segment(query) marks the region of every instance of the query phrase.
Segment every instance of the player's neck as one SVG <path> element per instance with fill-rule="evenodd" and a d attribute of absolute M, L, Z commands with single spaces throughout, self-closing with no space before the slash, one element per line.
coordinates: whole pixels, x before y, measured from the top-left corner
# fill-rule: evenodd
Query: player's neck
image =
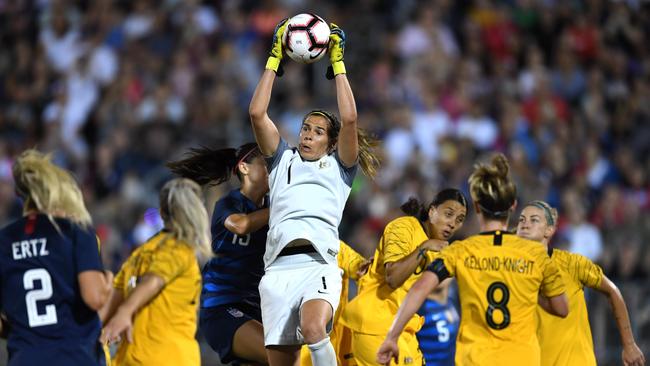
<path fill-rule="evenodd" d="M 485 232 L 501 230 L 502 231 L 507 231 L 507 221 L 489 220 L 485 220 L 480 214 L 479 217 L 479 223 L 481 232 Z"/>
<path fill-rule="evenodd" d="M 265 191 L 248 186 L 242 186 L 240 189 L 241 194 L 256 204 L 256 206 L 261 207 L 264 201 L 264 197 L 266 193 Z"/>
<path fill-rule="evenodd" d="M 433 238 L 434 228 L 432 223 L 428 220 L 421 222 L 421 223 L 427 237 L 431 239 Z"/>

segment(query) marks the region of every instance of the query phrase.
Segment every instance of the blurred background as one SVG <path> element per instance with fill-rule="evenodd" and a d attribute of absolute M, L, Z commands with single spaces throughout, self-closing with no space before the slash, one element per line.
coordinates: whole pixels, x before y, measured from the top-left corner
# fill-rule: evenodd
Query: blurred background
<path fill-rule="evenodd" d="M 34 147 L 53 153 L 55 162 L 73 171 L 79 180 L 102 242 L 105 265 L 116 271 L 130 251 L 161 227 L 157 211 L 157 191 L 170 176 L 163 163 L 181 156 L 190 146 L 236 147 L 253 139 L 247 112 L 249 102 L 266 60 L 273 28 L 282 18 L 309 10 L 342 27 L 347 34 L 346 65 L 358 107 L 360 125 L 382 139 L 383 168 L 374 182 L 358 175 L 340 229 L 341 237 L 364 255 L 371 256 L 384 225 L 400 214 L 398 206 L 413 195 L 428 203 L 438 189 L 450 186 L 467 191 L 467 179 L 474 163 L 496 150 L 507 154 L 519 189 L 519 202 L 543 198 L 560 210 L 560 228 L 553 245 L 580 253 L 599 263 L 622 291 L 628 305 L 637 342 L 647 356 L 650 352 L 650 81 L 650 2 L 640 0 L 387 1 L 227 0 L 154 0 L 112 1 L 0 0 L 0 225 L 21 216 L 21 203 L 14 197 L 11 173 L 12 159 L 24 149 Z M 276 81 L 269 114 L 288 141 L 296 141 L 302 116 L 312 108 L 336 109 L 334 83 L 325 79 L 326 60 L 309 67 L 286 60 L 284 77 Z M 592 328 L 599 365 L 620 365 L 620 341 L 605 297 L 587 293 Z M 209 205 L 237 183 L 206 190 Z M 473 214 L 458 237 L 478 231 Z M 215 356 L 206 348 L 205 364 L 219 364 Z"/>

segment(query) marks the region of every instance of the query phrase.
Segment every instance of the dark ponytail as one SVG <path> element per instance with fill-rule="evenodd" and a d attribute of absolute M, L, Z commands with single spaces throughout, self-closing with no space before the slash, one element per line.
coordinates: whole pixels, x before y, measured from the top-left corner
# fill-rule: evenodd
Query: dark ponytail
<path fill-rule="evenodd" d="M 419 221 L 426 221 L 428 218 L 428 209 L 424 207 L 424 205 L 419 202 L 415 197 L 410 197 L 407 202 L 401 205 L 400 209 L 407 215 L 416 217 Z"/>
<path fill-rule="evenodd" d="M 199 148 L 191 148 L 185 155 L 183 159 L 166 163 L 166 166 L 177 176 L 193 180 L 200 185 L 218 185 L 229 180 L 234 172 L 241 181 L 237 167 L 240 162 L 250 163 L 253 158 L 261 155 L 260 151 L 256 143 L 248 143 L 237 148 L 213 149 L 203 146 Z"/>
<path fill-rule="evenodd" d="M 460 190 L 452 188 L 447 188 L 438 192 L 430 204 L 426 207 L 414 197 L 410 197 L 407 202 L 400 206 L 400 209 L 407 215 L 416 217 L 420 221 L 428 221 L 428 212 L 431 207 L 436 207 L 447 201 L 455 201 L 463 205 L 468 212 L 469 212 L 467 200 L 466 199 Z"/>

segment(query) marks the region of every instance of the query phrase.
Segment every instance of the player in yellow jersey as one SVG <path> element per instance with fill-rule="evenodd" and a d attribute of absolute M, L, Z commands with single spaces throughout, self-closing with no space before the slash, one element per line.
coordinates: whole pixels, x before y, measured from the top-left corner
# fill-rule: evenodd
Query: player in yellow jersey
<path fill-rule="evenodd" d="M 342 317 L 343 324 L 352 330 L 352 352 L 358 365 L 376 365 L 375 359 L 377 349 L 383 340 L 394 317 L 401 303 L 412 285 L 433 259 L 433 251 L 438 250 L 447 244 L 447 240 L 463 225 L 467 210 L 467 201 L 460 191 L 453 189 L 446 189 L 439 192 L 428 207 L 423 207 L 417 200 L 412 199 L 401 207 L 407 215 L 393 220 L 386 226 L 375 253 L 369 273 L 360 280 L 358 295 L 349 303 Z M 399 338 L 400 358 L 396 365 L 423 365 L 423 359 L 415 334 L 423 324 L 423 318 L 415 314 L 410 315 L 405 331 Z"/>
<path fill-rule="evenodd" d="M 356 281 L 366 272 L 371 262 L 362 256 L 344 242 L 340 240 L 340 249 L 337 259 L 339 267 L 343 270 L 342 283 L 342 288 L 339 305 L 333 319 L 333 327 L 329 337 L 336 353 L 338 366 L 352 366 L 356 365 L 353 358 L 351 348 L 351 331 L 339 321 L 340 316 L 348 304 L 349 279 Z M 310 353 L 307 346 L 303 345 L 301 349 L 300 366 L 311 366 L 312 364 Z"/>
<path fill-rule="evenodd" d="M 583 256 L 565 251 L 547 247 L 555 231 L 558 215 L 556 210 L 543 201 L 533 201 L 525 206 L 519 217 L 517 235 L 540 242 L 547 248 L 549 255 L 563 273 L 566 285 L 570 311 L 568 317 L 564 319 L 552 316 L 538 306 L 539 325 L 537 330 L 542 356 L 542 366 L 578 365 L 585 366 L 596 365 L 591 332 L 583 289 L 585 286 L 597 290 L 607 296 L 616 320 L 623 346 L 622 359 L 624 365 L 644 365 L 645 357 L 635 342 L 632 332 L 625 302 L 616 285 L 605 276 L 601 268 Z"/>
<path fill-rule="evenodd" d="M 196 255 L 209 256 L 211 252 L 208 216 L 200 197 L 200 186 L 187 179 L 174 179 L 163 187 L 160 194 L 160 212 L 165 225 L 164 229 L 134 251 L 123 265 L 114 282 L 114 290 L 107 314 L 108 322 L 105 326 L 102 338 L 103 342 L 115 342 L 122 339 L 112 365 L 200 365 L 199 347 L 195 337 L 197 325 L 197 315 L 201 285 L 201 277 Z"/>
<path fill-rule="evenodd" d="M 478 164 L 469 179 L 470 191 L 482 233 L 454 243 L 443 249 L 421 277 L 412 287 L 402 304 L 384 342 L 377 352 L 377 362 L 387 365 L 391 359 L 401 357 L 398 338 L 430 292 L 442 281 L 452 276 L 457 278 L 462 315 L 457 342 L 455 361 L 457 365 L 488 365 L 492 366 L 519 365 L 540 366 L 540 351 L 536 333 L 535 311 L 540 293 L 549 299 L 549 309 L 559 316 L 567 316 L 568 307 L 564 284 L 558 268 L 539 244 L 519 237 L 506 231 L 509 216 L 516 206 L 516 188 L 509 175 L 509 165 L 503 154 L 497 154 L 490 164 Z"/>

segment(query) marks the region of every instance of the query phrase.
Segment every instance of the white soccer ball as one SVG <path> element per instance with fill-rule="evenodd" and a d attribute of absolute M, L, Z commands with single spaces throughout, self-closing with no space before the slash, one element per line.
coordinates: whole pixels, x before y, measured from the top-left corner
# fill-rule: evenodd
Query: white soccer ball
<path fill-rule="evenodd" d="M 323 57 L 327 52 L 329 42 L 330 30 L 329 26 L 322 18 L 317 15 L 309 13 L 303 13 L 294 16 L 288 20 L 283 36 L 283 44 L 287 55 L 295 61 L 302 63 L 309 64 L 317 61 Z"/>

